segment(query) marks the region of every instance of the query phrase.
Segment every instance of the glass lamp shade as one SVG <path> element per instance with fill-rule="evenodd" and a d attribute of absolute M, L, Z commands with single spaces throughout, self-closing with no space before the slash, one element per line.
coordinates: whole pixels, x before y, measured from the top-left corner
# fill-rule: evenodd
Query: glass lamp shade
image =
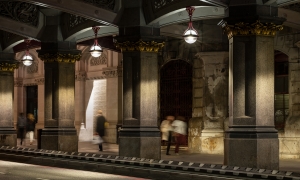
<path fill-rule="evenodd" d="M 101 55 L 103 51 L 100 45 L 96 44 L 94 44 L 90 49 L 90 51 L 89 51 L 93 57 L 97 57 L 101 56 Z"/>
<path fill-rule="evenodd" d="M 183 36 L 185 41 L 190 44 L 194 43 L 197 39 L 199 37 L 197 31 L 191 27 L 190 27 L 184 32 Z"/>
<path fill-rule="evenodd" d="M 22 61 L 25 66 L 29 66 L 33 63 L 33 59 L 31 55 L 27 53 L 23 56 Z"/>

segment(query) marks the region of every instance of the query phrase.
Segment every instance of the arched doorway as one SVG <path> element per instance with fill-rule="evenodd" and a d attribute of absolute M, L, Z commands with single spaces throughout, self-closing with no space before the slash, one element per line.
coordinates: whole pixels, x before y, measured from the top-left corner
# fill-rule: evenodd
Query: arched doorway
<path fill-rule="evenodd" d="M 184 116 L 188 121 L 192 116 L 192 77 L 193 73 L 192 69 L 192 65 L 185 61 L 181 60 L 174 60 L 167 63 L 161 68 L 160 75 L 160 120 L 163 120 L 166 116 L 170 115 L 177 116 Z"/>

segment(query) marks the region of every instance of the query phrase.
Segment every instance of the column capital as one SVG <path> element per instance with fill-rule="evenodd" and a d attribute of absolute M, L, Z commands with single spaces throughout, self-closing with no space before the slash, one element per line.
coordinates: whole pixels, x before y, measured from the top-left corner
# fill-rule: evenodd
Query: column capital
<path fill-rule="evenodd" d="M 156 52 L 165 45 L 165 42 L 148 41 L 144 41 L 141 39 L 137 41 L 133 41 L 117 42 L 117 41 L 115 42 L 116 48 L 120 49 L 122 52 L 131 51 L 149 52 Z"/>
<path fill-rule="evenodd" d="M 279 31 L 283 29 L 283 27 L 282 25 L 278 25 L 271 22 L 269 23 L 262 22 L 259 20 L 255 20 L 257 21 L 253 23 L 243 22 L 242 21 L 237 23 L 232 24 L 228 24 L 227 22 L 222 20 L 219 24 L 221 27 L 222 25 L 223 32 L 227 34 L 228 38 L 229 39 L 230 39 L 234 36 L 248 36 L 252 35 L 269 36 L 275 36 L 277 31 Z"/>

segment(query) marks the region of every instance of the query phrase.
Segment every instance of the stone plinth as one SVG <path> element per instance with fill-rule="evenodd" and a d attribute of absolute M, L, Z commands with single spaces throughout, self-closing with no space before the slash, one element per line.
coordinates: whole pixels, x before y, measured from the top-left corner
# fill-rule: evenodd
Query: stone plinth
<path fill-rule="evenodd" d="M 120 156 L 135 157 L 139 157 L 151 159 L 160 159 L 161 157 L 160 153 L 161 147 L 161 142 L 160 131 L 156 128 L 151 127 L 147 128 L 124 128 L 120 131 L 119 144 L 119 150 L 120 148 L 119 154 Z"/>
<path fill-rule="evenodd" d="M 78 138 L 76 129 L 74 128 L 67 129 L 67 128 L 46 128 L 41 130 L 41 149 L 54 150 L 58 151 L 77 152 L 78 150 Z"/>

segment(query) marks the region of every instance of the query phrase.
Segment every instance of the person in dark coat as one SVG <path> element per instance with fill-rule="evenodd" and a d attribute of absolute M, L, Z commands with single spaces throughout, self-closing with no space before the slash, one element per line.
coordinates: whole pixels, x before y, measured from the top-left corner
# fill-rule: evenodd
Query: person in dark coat
<path fill-rule="evenodd" d="M 24 113 L 21 112 L 19 115 L 17 122 L 17 125 L 20 136 L 21 141 L 20 144 L 22 145 L 24 137 L 26 125 L 27 121 L 25 115 L 24 117 Z"/>
<path fill-rule="evenodd" d="M 105 123 L 107 123 L 106 119 L 105 118 L 102 113 L 102 110 L 100 110 L 99 109 L 98 114 L 96 118 L 96 131 L 98 135 L 99 135 L 102 140 L 104 135 L 105 137 Z M 103 148 L 102 143 L 103 142 L 99 143 L 99 151 L 103 151 Z"/>

